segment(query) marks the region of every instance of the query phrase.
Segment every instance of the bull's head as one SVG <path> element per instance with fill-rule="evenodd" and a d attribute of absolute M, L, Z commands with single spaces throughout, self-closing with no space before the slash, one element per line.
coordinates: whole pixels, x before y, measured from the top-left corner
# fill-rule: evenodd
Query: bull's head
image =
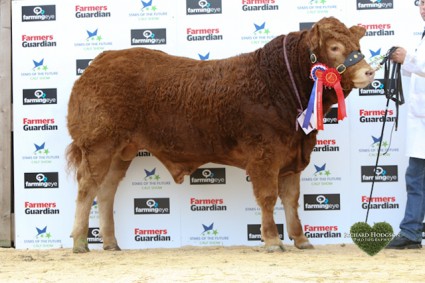
<path fill-rule="evenodd" d="M 315 24 L 309 32 L 308 35 L 312 60 L 316 59 L 320 62 L 330 67 L 336 68 L 342 76 L 341 80 L 341 84 L 346 93 L 353 88 L 361 88 L 365 87 L 373 81 L 374 77 L 374 69 L 364 60 L 364 56 L 360 52 L 360 46 L 359 41 L 364 35 L 366 30 L 362 27 L 358 26 L 353 26 L 349 29 L 342 23 L 334 17 L 331 17 L 322 19 Z"/>

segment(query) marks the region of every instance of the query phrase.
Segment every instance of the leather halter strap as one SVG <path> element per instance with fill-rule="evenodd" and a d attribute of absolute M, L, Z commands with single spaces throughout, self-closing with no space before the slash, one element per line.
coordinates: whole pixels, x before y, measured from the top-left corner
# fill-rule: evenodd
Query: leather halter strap
<path fill-rule="evenodd" d="M 349 67 L 357 63 L 362 60 L 365 56 L 359 51 L 352 51 L 345 60 L 344 63 L 341 64 L 336 67 L 336 71 L 337 70 L 339 74 L 341 74 Z M 312 64 L 316 63 L 318 60 L 316 55 L 310 50 L 310 60 Z"/>

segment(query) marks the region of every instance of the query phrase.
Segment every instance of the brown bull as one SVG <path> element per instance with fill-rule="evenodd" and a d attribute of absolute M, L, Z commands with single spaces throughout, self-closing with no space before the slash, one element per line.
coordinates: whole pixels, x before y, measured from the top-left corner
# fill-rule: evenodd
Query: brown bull
<path fill-rule="evenodd" d="M 284 207 L 288 234 L 297 248 L 313 248 L 303 233 L 297 210 L 300 187 L 300 173 L 308 164 L 316 141 L 317 129 L 308 134 L 294 125 L 301 106 L 306 109 L 313 83 L 310 78 L 311 54 L 317 57 L 318 61 L 330 67 L 336 67 L 344 62 L 350 52 L 360 50 L 359 41 L 365 32 L 364 28 L 356 26 L 348 28 L 333 17 L 320 20 L 308 31 L 294 32 L 277 37 L 256 51 L 221 60 L 202 61 L 168 55 L 164 52 L 141 48 L 104 52 L 95 58 L 74 85 L 68 107 L 68 129 L 73 140 L 67 152 L 69 166 L 77 171 L 78 191 L 75 221 L 72 234 L 75 252 L 88 252 L 87 240 L 89 215 L 92 202 L 97 197 L 100 214 L 100 228 L 105 250 L 119 250 L 114 231 L 113 206 L 115 193 L 131 162 L 139 150 L 146 149 L 162 162 L 172 175 L 176 183 L 182 183 L 185 175 L 191 175 L 199 166 L 210 162 L 235 166 L 245 170 L 251 179 L 256 200 L 262 211 L 262 237 L 268 249 L 283 248 L 273 217 L 274 206 L 279 196 Z M 345 98 L 354 87 L 365 87 L 373 80 L 374 72 L 363 59 L 342 72 L 341 83 Z M 327 112 L 337 101 L 334 89 L 325 89 L 323 93 L 323 113 Z"/>

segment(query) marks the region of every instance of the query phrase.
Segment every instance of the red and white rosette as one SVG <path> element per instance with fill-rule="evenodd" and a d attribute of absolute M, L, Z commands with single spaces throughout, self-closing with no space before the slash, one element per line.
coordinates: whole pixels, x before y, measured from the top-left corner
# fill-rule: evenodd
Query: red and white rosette
<path fill-rule="evenodd" d="M 329 68 L 324 72 L 323 77 L 323 84 L 328 87 L 334 88 L 337 96 L 338 104 L 338 120 L 343 120 L 346 116 L 347 118 L 346 111 L 346 107 L 345 103 L 344 94 L 340 83 L 341 81 L 341 76 L 338 71 L 334 68 Z"/>

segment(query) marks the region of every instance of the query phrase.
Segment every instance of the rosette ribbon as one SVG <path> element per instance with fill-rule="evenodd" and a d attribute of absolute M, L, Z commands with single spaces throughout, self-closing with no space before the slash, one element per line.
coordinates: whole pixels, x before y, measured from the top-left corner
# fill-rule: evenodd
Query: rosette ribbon
<path fill-rule="evenodd" d="M 317 128 L 319 130 L 323 130 L 323 112 L 322 105 L 323 83 L 323 76 L 324 72 L 328 69 L 325 65 L 318 63 L 312 66 L 311 70 L 310 75 L 314 82 L 308 105 L 306 111 L 305 118 L 303 124 L 303 128 L 307 129 L 311 123 L 313 128 Z M 312 122 L 312 113 L 315 113 L 317 118 L 316 120 L 317 124 Z"/>
<path fill-rule="evenodd" d="M 323 85 L 329 87 L 334 88 L 337 96 L 338 106 L 338 120 L 343 120 L 346 116 L 347 118 L 346 109 L 344 94 L 340 83 L 341 79 L 341 76 L 337 69 L 333 68 L 329 68 L 324 72 L 323 77 Z"/>
<path fill-rule="evenodd" d="M 346 112 L 346 108 L 345 104 L 344 95 L 340 82 L 341 80 L 341 76 L 338 71 L 334 68 L 329 68 L 321 63 L 317 63 L 312 66 L 311 70 L 310 75 L 314 83 L 306 111 L 305 118 L 303 124 L 303 128 L 307 129 L 310 125 L 318 130 L 323 130 L 323 107 L 322 103 L 323 89 L 324 86 L 331 88 L 334 88 L 337 96 L 338 106 L 338 120 L 342 120 L 347 117 Z M 312 119 L 314 112 L 317 119 Z"/>

